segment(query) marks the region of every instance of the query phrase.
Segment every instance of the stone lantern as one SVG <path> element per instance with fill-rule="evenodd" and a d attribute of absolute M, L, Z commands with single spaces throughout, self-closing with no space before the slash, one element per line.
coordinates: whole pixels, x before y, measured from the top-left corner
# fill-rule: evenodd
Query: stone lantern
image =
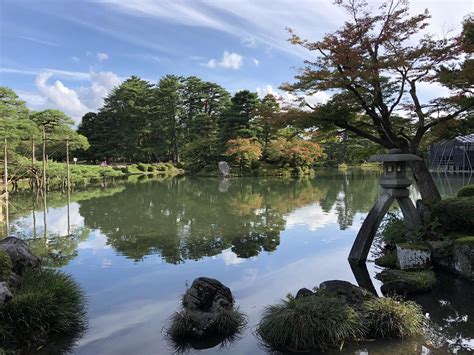
<path fill-rule="evenodd" d="M 377 200 L 365 219 L 358 233 L 349 255 L 349 260 L 358 264 L 365 262 L 374 238 L 380 224 L 384 216 L 395 199 L 397 200 L 403 215 L 405 222 L 409 229 L 413 229 L 421 223 L 417 210 L 409 197 L 409 192 L 408 188 L 412 182 L 406 175 L 408 162 L 421 161 L 421 158 L 412 154 L 402 154 L 400 149 L 390 149 L 387 154 L 372 156 L 369 161 L 376 162 L 383 162 L 383 174 L 380 179 L 381 192 Z"/>

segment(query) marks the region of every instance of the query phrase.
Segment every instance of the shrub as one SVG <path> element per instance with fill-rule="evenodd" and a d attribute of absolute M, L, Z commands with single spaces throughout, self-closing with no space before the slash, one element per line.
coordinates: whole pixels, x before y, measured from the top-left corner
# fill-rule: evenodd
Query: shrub
<path fill-rule="evenodd" d="M 122 173 L 126 174 L 130 173 L 129 167 L 127 165 L 126 167 L 122 167 L 121 169 Z"/>
<path fill-rule="evenodd" d="M 158 166 L 157 164 L 156 170 L 159 171 L 166 171 L 167 169 L 166 165 L 160 164 Z"/>
<path fill-rule="evenodd" d="M 155 167 L 151 165 L 147 167 L 147 172 L 154 172 L 155 171 Z"/>
<path fill-rule="evenodd" d="M 393 213 L 389 213 L 384 221 L 382 225 L 382 239 L 388 246 L 393 247 L 397 244 L 403 242 L 407 241 L 407 228 L 403 220 Z"/>
<path fill-rule="evenodd" d="M 396 251 L 392 250 L 387 252 L 375 260 L 375 264 L 382 267 L 391 268 L 396 268 L 397 266 L 397 256 Z"/>
<path fill-rule="evenodd" d="M 0 251 L 0 282 L 8 280 L 11 273 L 12 273 L 13 265 L 12 261 L 10 257 L 5 251 L 1 250 Z"/>
<path fill-rule="evenodd" d="M 137 169 L 143 172 L 146 172 L 148 167 L 147 166 L 147 165 L 140 163 L 136 165 Z"/>
<path fill-rule="evenodd" d="M 474 196 L 469 197 L 463 197 L 447 198 L 442 200 L 434 205 L 432 211 L 432 218 L 437 219 L 443 229 L 450 232 L 454 231 L 470 233 L 474 228 Z"/>
<path fill-rule="evenodd" d="M 457 194 L 457 197 L 469 197 L 474 196 L 474 184 L 469 184 L 471 185 L 467 185 L 460 189 Z"/>
<path fill-rule="evenodd" d="M 260 322 L 257 327 L 257 334 L 266 346 L 275 351 L 323 351 L 333 346 L 341 347 L 347 341 L 359 339 L 364 336 L 366 329 L 360 314 L 346 304 L 343 299 L 318 289 L 315 295 L 296 299 L 290 296 L 279 304 L 267 307 Z"/>
<path fill-rule="evenodd" d="M 86 327 L 85 308 L 85 296 L 79 285 L 68 275 L 56 270 L 43 269 L 45 270 L 29 270 L 25 272 L 20 286 L 16 291 L 15 298 L 0 309 L 0 345 L 6 348 L 17 349 L 31 348 L 50 343 L 52 339 L 61 338 L 77 339 L 82 334 Z"/>
<path fill-rule="evenodd" d="M 423 326 L 423 314 L 420 306 L 414 302 L 408 301 L 398 301 L 392 298 L 375 298 L 365 302 L 362 309 L 362 312 L 368 326 L 368 336 L 376 338 L 403 338 L 421 334 Z"/>

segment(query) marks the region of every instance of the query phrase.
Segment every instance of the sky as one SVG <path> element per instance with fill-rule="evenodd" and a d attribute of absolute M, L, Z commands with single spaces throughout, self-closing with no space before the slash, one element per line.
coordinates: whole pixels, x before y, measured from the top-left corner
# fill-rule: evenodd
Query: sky
<path fill-rule="evenodd" d="M 97 110 L 110 90 L 134 74 L 155 83 L 166 74 L 193 76 L 217 83 L 232 93 L 245 88 L 263 95 L 268 92 L 278 94 L 278 85 L 292 80 L 305 59 L 312 59 L 315 54 L 289 44 L 287 27 L 291 27 L 304 38 L 319 40 L 326 33 L 333 31 L 343 24 L 347 14 L 329 0 L 66 0 L 0 0 L 0 85 L 12 88 L 32 110 L 59 108 L 78 122 L 84 113 Z M 413 14 L 429 10 L 432 16 L 429 31 L 438 36 L 448 32 L 459 33 L 463 17 L 474 10 L 474 0 L 411 0 L 410 9 Z M 327 98 L 326 93 L 320 93 L 313 99 L 318 102 Z M 370 4 L 376 8 L 381 1 L 371 0 Z"/>

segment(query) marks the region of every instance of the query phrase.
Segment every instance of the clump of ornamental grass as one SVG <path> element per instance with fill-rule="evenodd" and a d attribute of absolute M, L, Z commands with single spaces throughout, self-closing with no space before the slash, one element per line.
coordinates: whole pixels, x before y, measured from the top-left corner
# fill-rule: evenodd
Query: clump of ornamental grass
<path fill-rule="evenodd" d="M 347 305 L 342 298 L 323 290 L 318 290 L 314 295 L 296 299 L 290 295 L 278 304 L 267 307 L 260 322 L 257 327 L 256 333 L 265 346 L 274 351 L 293 351 L 297 352 L 324 351 L 331 347 L 337 347 L 342 348 L 345 342 L 356 340 L 364 337 L 366 330 L 362 315 Z"/>
<path fill-rule="evenodd" d="M 7 281 L 11 274 L 13 269 L 13 265 L 12 261 L 10 257 L 5 251 L 1 250 L 0 251 L 0 282 L 5 281 Z"/>
<path fill-rule="evenodd" d="M 388 298 L 375 298 L 365 302 L 361 311 L 365 319 L 368 326 L 368 330 L 367 335 L 374 338 L 405 338 L 421 334 L 424 322 L 424 317 L 420 306 L 414 302 L 410 301 L 401 301 L 390 297 Z"/>
<path fill-rule="evenodd" d="M 67 338 L 70 342 L 62 342 L 64 347 L 71 346 L 82 335 L 86 328 L 86 303 L 84 293 L 78 284 L 68 275 L 59 271 L 47 269 L 41 270 L 27 270 L 24 274 L 20 285 L 11 301 L 0 308 L 0 345 L 7 349 L 19 349 L 25 351 L 48 345 L 56 339 Z"/>
<path fill-rule="evenodd" d="M 224 346 L 238 339 L 240 335 L 247 323 L 247 318 L 238 308 L 233 308 L 228 310 L 223 309 L 212 315 L 213 320 L 206 329 L 205 333 L 198 335 L 195 330 L 201 326 L 203 316 L 207 316 L 202 312 L 187 310 L 175 312 L 170 321 L 171 323 L 170 327 L 165 329 L 165 335 L 172 343 L 176 351 L 181 352 L 193 348 L 206 348 L 205 344 L 219 345 Z"/>

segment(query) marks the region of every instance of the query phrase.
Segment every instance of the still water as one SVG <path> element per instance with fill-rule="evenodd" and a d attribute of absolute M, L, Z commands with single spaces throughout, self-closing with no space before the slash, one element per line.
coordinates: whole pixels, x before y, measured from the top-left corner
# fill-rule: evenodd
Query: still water
<path fill-rule="evenodd" d="M 200 354 L 265 354 L 253 334 L 263 308 L 304 287 L 311 288 L 326 280 L 337 279 L 358 283 L 347 261 L 348 254 L 361 223 L 378 194 L 378 176 L 374 172 L 344 172 L 323 172 L 311 179 L 295 180 L 252 178 L 223 180 L 217 179 L 177 178 L 165 180 L 145 178 L 134 181 L 109 183 L 105 186 L 72 192 L 69 201 L 63 193 L 48 194 L 46 213 L 42 199 L 26 194 L 13 195 L 10 209 L 11 217 L 10 234 L 28 239 L 35 252 L 43 257 L 44 263 L 69 273 L 83 286 L 88 298 L 89 329 L 74 349 L 74 354 L 171 354 L 174 348 L 163 337 L 162 331 L 173 311 L 178 309 L 180 297 L 196 277 L 205 276 L 218 279 L 232 290 L 237 304 L 248 317 L 248 326 L 240 339 L 224 348 L 202 349 Z M 431 320 L 428 337 L 395 342 L 382 342 L 358 344 L 344 348 L 343 354 L 419 354 L 468 353 L 474 349 L 474 289 L 472 284 L 440 274 L 441 284 L 434 293 L 417 298 Z M 460 187 L 469 182 L 469 177 L 440 175 L 435 178 L 443 195 L 453 195 Z M 373 276 L 380 270 L 370 261 L 366 275 L 377 291 L 381 285 Z"/>

